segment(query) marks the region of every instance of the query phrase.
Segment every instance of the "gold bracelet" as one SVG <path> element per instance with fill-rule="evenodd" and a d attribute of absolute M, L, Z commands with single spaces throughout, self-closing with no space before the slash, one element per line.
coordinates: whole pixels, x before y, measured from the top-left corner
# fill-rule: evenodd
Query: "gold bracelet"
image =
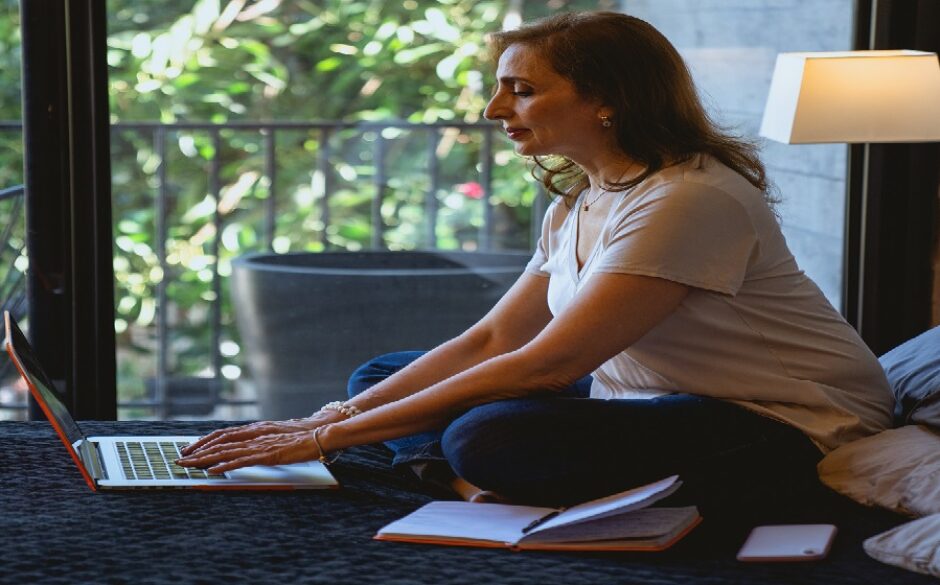
<path fill-rule="evenodd" d="M 312 434 L 313 440 L 319 452 L 318 461 L 325 465 L 328 465 L 336 461 L 342 451 L 339 451 L 333 454 L 331 458 L 327 456 L 319 441 L 318 435 L 320 431 L 331 425 L 323 425 L 315 429 Z"/>

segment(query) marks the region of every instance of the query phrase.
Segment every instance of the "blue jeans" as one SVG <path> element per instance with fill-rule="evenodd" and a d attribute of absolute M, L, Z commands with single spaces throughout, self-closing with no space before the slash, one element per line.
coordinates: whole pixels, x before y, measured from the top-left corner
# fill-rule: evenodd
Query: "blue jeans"
<path fill-rule="evenodd" d="M 447 468 L 476 486 L 495 491 L 517 502 L 536 505 L 570 505 L 676 474 L 685 482 L 682 492 L 692 504 L 727 499 L 727 504 L 738 505 L 752 495 L 764 501 L 772 491 L 788 490 L 797 482 L 815 482 L 815 466 L 822 454 L 803 432 L 723 400 L 687 394 L 672 394 L 648 400 L 588 400 L 591 378 L 587 376 L 561 393 L 550 391 L 530 397 L 496 401 L 471 408 L 444 428 L 386 442 L 395 454 L 393 463 Z M 402 352 L 379 356 L 355 370 L 348 384 L 350 398 L 388 377 L 421 356 L 423 352 Z"/>

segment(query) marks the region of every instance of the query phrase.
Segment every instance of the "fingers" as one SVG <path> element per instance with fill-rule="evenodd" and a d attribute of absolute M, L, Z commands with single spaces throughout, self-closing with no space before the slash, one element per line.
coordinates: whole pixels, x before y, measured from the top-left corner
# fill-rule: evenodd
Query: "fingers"
<path fill-rule="evenodd" d="M 262 453 L 271 448 L 267 443 L 271 441 L 248 440 L 239 442 L 228 442 L 213 444 L 208 444 L 198 451 L 177 459 L 177 465 L 204 468 L 224 460 L 230 460 L 247 455 Z M 261 438 L 270 439 L 271 437 L 265 436 Z"/>
<path fill-rule="evenodd" d="M 181 454 L 186 455 L 201 448 L 208 443 L 214 440 L 223 434 L 226 431 L 223 429 L 214 431 L 202 437 L 196 441 L 180 449 Z"/>
<path fill-rule="evenodd" d="M 193 467 L 206 468 L 218 463 L 226 461 L 232 461 L 243 457 L 257 455 L 266 455 L 267 453 L 261 452 L 249 445 L 246 444 L 242 446 L 216 449 L 212 452 L 202 453 L 177 460 L 177 465 L 188 467 Z"/>
<path fill-rule="evenodd" d="M 245 442 L 208 444 L 199 451 L 176 460 L 178 465 L 189 467 L 209 468 L 209 472 L 216 473 L 253 465 L 275 465 L 309 460 L 314 459 L 320 455 L 309 434 L 304 431 L 278 435 L 265 435 Z"/>
<path fill-rule="evenodd" d="M 204 436 L 180 450 L 181 454 L 186 456 L 216 444 L 249 438 L 255 435 L 244 432 L 250 427 L 258 423 L 252 423 L 251 425 L 247 425 L 216 430 Z"/>
<path fill-rule="evenodd" d="M 191 455 L 205 452 L 207 449 L 211 449 L 217 447 L 222 447 L 236 443 L 242 442 L 259 436 L 263 434 L 253 430 L 245 429 L 241 430 L 235 429 L 223 432 L 213 438 L 209 435 L 204 442 L 200 441 L 192 444 L 180 451 L 184 455 Z"/>
<path fill-rule="evenodd" d="M 291 433 L 311 430 L 318 425 L 307 419 L 293 419 L 279 422 L 269 421 L 263 421 L 240 426 L 217 430 L 203 437 L 180 450 L 181 454 L 187 456 L 201 452 L 206 449 L 218 445 L 241 442 L 266 435 Z"/>
<path fill-rule="evenodd" d="M 218 445 L 245 441 L 259 436 L 281 432 L 279 424 L 263 421 L 240 426 L 217 430 L 205 436 L 181 450 L 181 454 L 188 455 L 200 452 L 207 448 Z"/>

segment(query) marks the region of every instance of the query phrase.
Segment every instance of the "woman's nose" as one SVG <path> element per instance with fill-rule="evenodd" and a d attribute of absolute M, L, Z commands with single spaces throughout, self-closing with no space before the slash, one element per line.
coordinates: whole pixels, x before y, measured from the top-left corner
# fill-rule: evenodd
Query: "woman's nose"
<path fill-rule="evenodd" d="M 492 97 L 483 111 L 483 115 L 486 119 L 495 120 L 508 117 L 506 113 L 507 108 L 503 102 L 501 95 L 498 93 Z"/>

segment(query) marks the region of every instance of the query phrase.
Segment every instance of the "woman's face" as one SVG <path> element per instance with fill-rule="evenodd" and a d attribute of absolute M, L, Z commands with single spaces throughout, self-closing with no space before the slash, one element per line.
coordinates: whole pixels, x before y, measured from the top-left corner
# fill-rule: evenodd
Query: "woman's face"
<path fill-rule="evenodd" d="M 600 103 L 580 96 L 571 82 L 554 71 L 550 64 L 533 49 L 525 45 L 517 44 L 508 47 L 501 55 L 497 69 L 497 87 L 484 112 L 486 119 L 500 120 L 509 138 L 514 142 L 516 152 L 523 155 L 562 155 L 576 162 L 595 155 L 591 152 L 608 143 L 610 130 L 602 127 L 600 115 L 611 115 Z"/>

